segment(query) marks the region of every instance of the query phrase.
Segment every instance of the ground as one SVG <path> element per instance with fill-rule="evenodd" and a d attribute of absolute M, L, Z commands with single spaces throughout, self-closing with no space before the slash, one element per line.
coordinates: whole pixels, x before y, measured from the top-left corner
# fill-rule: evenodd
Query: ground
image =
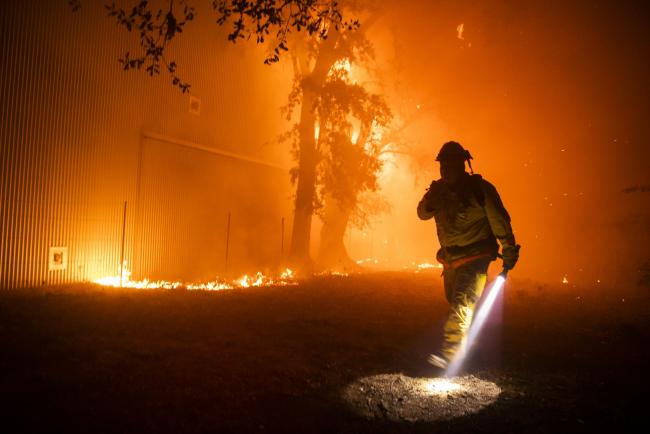
<path fill-rule="evenodd" d="M 501 312 L 496 310 L 463 374 L 494 383 L 502 390 L 496 401 L 479 412 L 436 422 L 414 422 L 405 420 L 369 419 L 355 412 L 344 398 L 347 387 L 369 377 L 393 374 L 412 379 L 434 374 L 423 369 L 426 354 L 439 343 L 441 322 L 447 308 L 436 273 L 401 273 L 318 277 L 294 286 L 203 292 L 106 289 L 90 286 L 0 292 L 0 415 L 7 432 L 238 432 L 356 433 L 493 432 L 593 432 L 606 429 L 622 432 L 644 419 L 644 397 L 649 385 L 650 291 L 641 287 L 615 291 L 600 287 L 578 288 L 568 285 L 546 286 L 513 279 L 507 283 Z"/>

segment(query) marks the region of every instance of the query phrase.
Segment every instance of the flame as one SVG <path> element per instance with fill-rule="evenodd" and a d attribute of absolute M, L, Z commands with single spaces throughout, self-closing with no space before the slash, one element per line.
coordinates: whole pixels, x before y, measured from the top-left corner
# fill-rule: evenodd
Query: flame
<path fill-rule="evenodd" d="M 106 287 L 144 289 L 169 289 L 184 288 L 188 290 L 193 290 L 216 291 L 229 289 L 268 286 L 280 286 L 293 285 L 297 284 L 294 271 L 287 267 L 281 274 L 279 278 L 274 278 L 267 276 L 260 272 L 250 275 L 245 275 L 230 282 L 224 279 L 217 279 L 213 281 L 201 283 L 183 283 L 179 281 L 152 281 L 145 279 L 138 281 L 131 280 L 131 272 L 126 267 L 126 262 L 120 271 L 123 270 L 121 285 L 120 282 L 120 275 L 104 277 L 94 280 L 95 283 Z"/>
<path fill-rule="evenodd" d="M 457 29 L 457 38 L 461 40 L 464 40 L 463 31 L 464 33 L 464 23 L 462 23 L 458 25 L 456 31 Z"/>
<path fill-rule="evenodd" d="M 280 278 L 284 280 L 292 280 L 294 277 L 294 271 L 289 268 L 286 268 L 281 274 Z"/>
<path fill-rule="evenodd" d="M 268 276 L 260 272 L 245 275 L 233 280 L 218 278 L 212 281 L 195 283 L 189 282 L 144 279 L 140 280 L 131 280 L 132 272 L 125 265 L 118 270 L 122 272 L 122 278 L 120 283 L 120 272 L 115 276 L 108 276 L 95 279 L 93 282 L 101 286 L 119 288 L 142 289 L 164 289 L 168 290 L 182 288 L 187 290 L 216 291 L 241 288 L 297 285 L 296 271 L 286 267 L 277 277 Z M 418 264 L 413 262 L 411 267 L 404 267 L 418 273 L 423 270 L 443 267 L 439 264 L 431 264 L 426 262 Z M 357 260 L 357 264 L 379 265 L 381 261 L 376 258 L 369 257 Z M 318 273 L 318 275 L 341 276 L 348 276 L 350 273 L 335 270 Z"/>
<path fill-rule="evenodd" d="M 179 282 L 155 281 L 149 281 L 147 278 L 140 281 L 135 281 L 131 280 L 131 271 L 126 267 L 127 263 L 126 260 L 121 268 L 119 266 L 118 275 L 103 277 L 95 280 L 94 282 L 102 286 L 117 287 L 143 289 L 174 289 L 183 285 Z"/>
<path fill-rule="evenodd" d="M 358 260 L 355 262 L 359 265 L 372 263 L 373 264 L 378 264 L 379 262 L 379 260 L 375 258 L 366 258 Z"/>
<path fill-rule="evenodd" d="M 253 277 L 246 275 L 242 276 L 238 281 L 239 285 L 244 288 L 247 288 L 252 286 L 255 287 L 264 285 L 266 286 L 271 280 L 265 277 L 262 273 L 258 272 Z"/>
<path fill-rule="evenodd" d="M 351 142 L 356 145 L 358 141 L 360 133 L 361 132 L 357 130 L 353 130 L 351 134 Z"/>
<path fill-rule="evenodd" d="M 436 268 L 442 268 L 442 265 L 440 264 L 433 264 L 426 262 L 425 263 L 417 264 L 417 269 L 420 270 Z"/>
<path fill-rule="evenodd" d="M 319 276 L 343 276 L 345 277 L 350 275 L 351 274 L 346 272 L 335 270 L 328 270 L 320 272 L 319 272 L 314 275 Z"/>
<path fill-rule="evenodd" d="M 333 64 L 330 70 L 330 74 L 331 73 L 338 71 L 344 71 L 349 74 L 351 71 L 351 63 L 348 57 L 337 61 Z"/>
<path fill-rule="evenodd" d="M 410 266 L 405 266 L 401 269 L 415 272 L 416 274 L 423 270 L 438 269 L 443 268 L 442 264 L 434 264 L 427 262 L 420 263 L 412 262 Z M 378 265 L 383 262 L 379 259 L 371 257 L 361 259 L 354 261 L 359 265 Z"/>
<path fill-rule="evenodd" d="M 425 262 L 417 264 L 415 262 L 411 262 L 411 267 L 403 267 L 406 269 L 413 269 L 416 274 L 424 270 L 439 269 L 443 268 L 442 264 L 434 264 L 427 262 Z"/>

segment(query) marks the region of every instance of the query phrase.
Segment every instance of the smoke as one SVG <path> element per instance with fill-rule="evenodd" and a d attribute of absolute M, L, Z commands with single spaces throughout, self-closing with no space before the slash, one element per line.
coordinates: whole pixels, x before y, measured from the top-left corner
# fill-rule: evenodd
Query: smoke
<path fill-rule="evenodd" d="M 416 221 L 415 206 L 432 178 L 438 177 L 434 157 L 442 143 L 453 138 L 472 151 L 474 170 L 496 186 L 512 217 L 518 242 L 522 244 L 521 260 L 513 274 L 560 283 L 565 275 L 570 283 L 611 283 L 618 279 L 636 280 L 637 270 L 650 256 L 650 201 L 641 188 L 625 194 L 624 189 L 649 184 L 647 104 L 649 90 L 646 78 L 650 72 L 649 50 L 645 42 L 648 31 L 635 4 L 599 5 L 588 2 L 562 2 L 541 5 L 537 2 L 492 2 L 485 4 L 462 2 L 412 2 L 387 10 L 373 35 L 382 79 L 392 107 L 405 126 L 400 133 L 407 155 L 400 159 L 383 191 L 392 207 L 390 214 L 378 217 L 373 227 L 373 251 L 353 245 L 351 250 L 356 256 L 384 254 L 396 264 L 432 257 L 437 247 L 434 224 Z M 379 243 L 389 246 L 383 254 L 378 248 Z"/>

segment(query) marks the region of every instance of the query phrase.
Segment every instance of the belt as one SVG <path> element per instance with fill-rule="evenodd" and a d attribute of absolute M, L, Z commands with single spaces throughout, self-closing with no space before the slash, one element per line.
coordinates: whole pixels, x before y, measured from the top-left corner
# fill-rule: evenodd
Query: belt
<path fill-rule="evenodd" d="M 448 262 L 441 258 L 437 258 L 440 263 L 446 268 L 455 269 L 461 266 L 479 259 L 488 258 L 492 259 L 493 255 L 492 253 L 486 253 L 483 253 L 466 257 L 460 258 L 456 260 Z"/>

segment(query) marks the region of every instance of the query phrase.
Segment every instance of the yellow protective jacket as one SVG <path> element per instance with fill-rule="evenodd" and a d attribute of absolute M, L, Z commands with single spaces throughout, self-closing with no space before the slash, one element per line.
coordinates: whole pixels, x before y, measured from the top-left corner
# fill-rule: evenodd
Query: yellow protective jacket
<path fill-rule="evenodd" d="M 423 220 L 435 218 L 438 236 L 441 248 L 437 255 L 439 260 L 446 265 L 479 255 L 486 255 L 496 259 L 498 248 L 497 239 L 503 248 L 504 264 L 512 268 L 517 260 L 519 248 L 516 244 L 510 217 L 493 185 L 486 181 L 479 175 L 466 174 L 453 186 L 440 180 L 433 182 L 419 203 L 417 209 L 418 217 Z"/>

